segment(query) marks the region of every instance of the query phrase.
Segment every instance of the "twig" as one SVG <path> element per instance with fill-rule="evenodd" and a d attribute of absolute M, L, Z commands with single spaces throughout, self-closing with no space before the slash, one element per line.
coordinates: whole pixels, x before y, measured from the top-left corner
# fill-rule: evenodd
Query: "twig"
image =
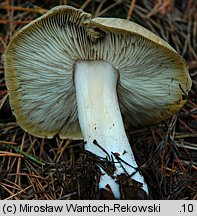
<path fill-rule="evenodd" d="M 131 0 L 131 1 L 128 13 L 127 18 L 127 20 L 130 20 L 131 18 L 132 12 L 133 12 L 136 1 L 137 0 Z"/>

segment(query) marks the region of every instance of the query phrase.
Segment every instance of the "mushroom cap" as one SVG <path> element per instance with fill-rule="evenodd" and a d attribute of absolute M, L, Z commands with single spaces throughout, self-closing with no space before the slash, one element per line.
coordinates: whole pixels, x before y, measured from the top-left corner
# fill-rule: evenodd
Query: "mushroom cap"
<path fill-rule="evenodd" d="M 6 85 L 9 91 L 10 103 L 17 121 L 22 128 L 35 136 L 51 138 L 58 134 L 61 138 L 66 138 L 71 137 L 77 139 L 82 137 L 79 124 L 77 112 L 77 105 L 73 78 L 76 62 L 82 60 L 103 60 L 108 62 L 114 66 L 119 72 L 119 79 L 117 85 L 117 92 L 120 106 L 123 117 L 125 116 L 125 123 L 131 126 L 136 127 L 157 123 L 168 118 L 174 114 L 183 106 L 186 101 L 186 96 L 191 88 L 191 80 L 183 58 L 166 42 L 148 30 L 139 25 L 127 20 L 111 18 L 94 18 L 89 14 L 69 6 L 57 6 L 49 11 L 45 14 L 24 27 L 17 32 L 10 42 L 5 52 L 4 59 Z"/>

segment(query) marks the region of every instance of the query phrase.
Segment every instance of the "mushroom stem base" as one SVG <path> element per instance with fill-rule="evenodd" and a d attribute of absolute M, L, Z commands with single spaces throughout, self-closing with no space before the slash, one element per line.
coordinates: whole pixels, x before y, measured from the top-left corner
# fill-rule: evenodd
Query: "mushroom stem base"
<path fill-rule="evenodd" d="M 116 91 L 117 89 L 117 82 L 119 74 L 117 70 L 110 64 L 105 61 L 80 61 L 76 63 L 75 78 L 75 83 L 77 102 L 79 120 L 82 133 L 87 144 L 85 144 L 85 149 L 97 155 L 97 156 L 114 160 L 116 169 L 112 178 L 106 174 L 102 168 L 101 169 L 102 175 L 100 180 L 99 187 L 107 190 L 110 186 L 115 198 L 120 198 L 120 193 L 119 186 L 116 182 L 116 177 L 121 174 L 126 172 L 127 174 L 132 175 L 132 179 L 134 179 L 142 184 L 142 188 L 148 193 L 147 185 L 138 170 L 136 173 L 137 165 L 135 159 L 126 135 L 120 110 Z M 127 163 L 119 163 L 114 155 L 116 155 Z M 95 139 L 98 145 L 95 145 Z"/>

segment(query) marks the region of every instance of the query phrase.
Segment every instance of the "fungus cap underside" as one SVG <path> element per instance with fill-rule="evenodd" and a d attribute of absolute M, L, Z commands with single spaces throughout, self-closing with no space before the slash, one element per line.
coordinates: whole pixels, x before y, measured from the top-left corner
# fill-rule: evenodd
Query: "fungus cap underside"
<path fill-rule="evenodd" d="M 10 98 L 10 103 L 17 121 L 22 128 L 35 136 L 51 138 L 58 134 L 61 138 L 72 137 L 77 139 L 81 137 L 80 127 L 78 122 L 77 109 L 74 81 L 73 81 L 75 62 L 82 60 L 92 61 L 95 60 L 101 60 L 106 61 L 113 65 L 119 72 L 119 79 L 117 90 L 121 110 L 126 123 L 134 127 L 143 126 L 149 124 L 156 123 L 169 117 L 178 111 L 186 101 L 185 93 L 186 95 L 191 87 L 191 81 L 184 61 L 178 53 L 164 41 L 146 29 L 129 21 L 120 19 L 96 18 L 92 19 L 90 14 L 84 12 L 67 6 L 58 6 L 18 31 L 11 41 L 6 50 L 5 55 L 5 76 Z"/>

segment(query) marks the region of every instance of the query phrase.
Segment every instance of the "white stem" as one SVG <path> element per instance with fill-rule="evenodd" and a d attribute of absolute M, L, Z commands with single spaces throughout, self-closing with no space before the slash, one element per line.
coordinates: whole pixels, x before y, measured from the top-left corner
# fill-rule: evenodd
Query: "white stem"
<path fill-rule="evenodd" d="M 143 184 L 143 189 L 148 192 L 147 186 L 144 181 L 144 179 L 133 167 L 137 168 L 137 165 L 127 137 L 125 131 L 120 110 L 116 91 L 116 87 L 118 76 L 118 71 L 110 64 L 105 61 L 80 61 L 76 63 L 75 74 L 75 84 L 79 119 L 80 125 L 84 139 L 87 143 L 85 145 L 85 149 L 101 157 L 107 158 L 106 151 L 111 157 L 113 153 L 118 154 L 118 156 L 132 166 L 129 166 L 123 163 L 123 165 L 128 174 L 137 173 L 132 178 Z M 120 198 L 119 184 L 115 183 L 116 179 L 113 179 L 109 176 L 101 169 L 103 174 L 100 180 L 99 188 L 106 188 L 106 184 L 110 186 L 116 198 Z M 114 174 L 115 177 L 124 172 L 123 168 L 121 167 L 120 163 L 116 163 L 116 170 Z M 93 143 L 94 139 L 105 151 L 104 151 L 99 147 Z M 118 161 L 114 158 L 115 162 Z"/>

